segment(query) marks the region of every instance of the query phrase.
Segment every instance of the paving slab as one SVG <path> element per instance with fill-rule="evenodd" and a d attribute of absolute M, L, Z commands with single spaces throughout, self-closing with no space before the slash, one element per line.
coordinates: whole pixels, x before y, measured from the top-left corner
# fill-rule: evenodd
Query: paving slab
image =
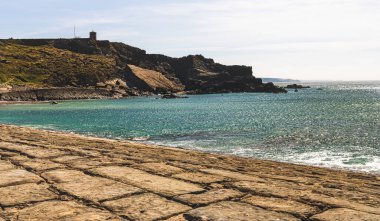
<path fill-rule="evenodd" d="M 73 160 L 82 159 L 86 157 L 75 155 L 64 155 L 66 156 L 55 157 L 57 158 L 52 158 L 51 161 L 59 163 L 63 163 Z"/>
<path fill-rule="evenodd" d="M 129 197 L 111 201 L 105 202 L 102 204 L 117 214 L 125 216 L 133 220 L 151 220 L 162 219 L 177 214 L 185 212 L 191 209 L 191 207 L 172 201 L 166 199 L 162 197 L 149 193 L 144 194 L 136 195 Z"/>
<path fill-rule="evenodd" d="M 275 212 L 266 210 L 246 204 L 237 202 L 219 202 L 221 203 L 212 204 L 208 206 L 195 209 L 188 212 L 184 215 L 186 219 L 190 220 L 203 221 L 265 221 L 300 221 L 300 220 L 289 214 Z"/>
<path fill-rule="evenodd" d="M 226 170 L 214 169 L 203 169 L 200 171 L 212 174 L 219 175 L 233 179 L 238 180 L 248 181 L 263 182 L 263 183 L 267 182 L 266 180 L 253 175 L 244 174 L 239 172 L 235 172 Z"/>
<path fill-rule="evenodd" d="M 102 158 L 82 158 L 78 159 L 75 159 L 68 161 L 65 162 L 65 164 L 73 168 L 80 169 L 86 169 L 93 168 L 101 166 L 111 165 L 122 164 L 124 163 L 124 161 L 120 159 Z"/>
<path fill-rule="evenodd" d="M 16 168 L 13 164 L 9 162 L 4 160 L 0 160 L 0 171 L 4 171 L 14 169 Z"/>
<path fill-rule="evenodd" d="M 150 174 L 146 172 L 132 168 L 116 166 L 109 167 L 104 167 L 96 168 L 89 171 L 112 179 L 118 180 L 122 182 L 128 183 L 153 192 L 158 193 L 165 195 L 170 196 L 203 191 L 204 189 L 199 186 L 194 184 L 188 183 L 174 179 Z"/>
<path fill-rule="evenodd" d="M 64 168 L 65 166 L 61 164 L 55 163 L 51 161 L 43 159 L 39 159 L 33 158 L 35 159 L 27 159 L 23 161 L 19 161 L 19 164 L 25 168 L 32 169 L 32 170 L 40 172 L 53 169 Z"/>
<path fill-rule="evenodd" d="M 31 206 L 21 209 L 11 209 L 5 210 L 11 220 L 28 221 L 70 221 L 80 221 L 84 220 L 89 221 L 102 221 L 106 220 L 111 221 L 121 220 L 119 218 L 107 211 L 91 208 L 75 202 L 71 201 L 48 201 L 35 204 Z"/>
<path fill-rule="evenodd" d="M 0 187 L 3 187 L 15 185 L 29 183 L 36 183 L 44 180 L 42 178 L 36 175 L 25 170 L 19 169 L 10 169 L 12 170 L 0 171 Z"/>
<path fill-rule="evenodd" d="M 97 202 L 123 196 L 138 193 L 143 191 L 136 187 L 105 178 L 89 176 L 79 171 L 67 170 L 59 170 L 55 171 L 50 171 L 42 175 L 50 180 L 58 182 L 54 186 L 58 189 L 67 193 L 75 196 L 79 198 L 92 201 Z"/>
<path fill-rule="evenodd" d="M 255 196 L 250 196 L 241 200 L 243 202 L 256 206 L 263 208 L 264 208 L 275 211 L 282 212 L 290 213 L 303 218 L 306 218 L 312 215 L 319 213 L 321 211 L 316 207 L 315 207 L 298 202 L 295 201 L 278 198 L 269 197 Z"/>
<path fill-rule="evenodd" d="M 184 172 L 184 170 L 180 168 L 166 164 L 167 163 L 144 163 L 140 164 L 137 164 L 133 166 L 135 168 L 150 172 L 156 174 L 166 175 L 170 175 L 179 173 Z"/>
<path fill-rule="evenodd" d="M 341 208 L 337 208 L 335 209 L 331 209 L 324 212 L 311 217 L 311 221 L 379 221 L 380 219 L 380 215 L 357 211 L 349 209 Z"/>
<path fill-rule="evenodd" d="M 17 144 L 6 142 L 0 142 L 0 148 L 12 151 L 17 151 L 29 156 L 37 158 L 41 158 L 52 157 L 58 156 L 66 154 L 65 152 L 55 149 L 51 149 L 33 146 L 30 146 L 22 144 Z"/>
<path fill-rule="evenodd" d="M 238 197 L 244 195 L 244 194 L 238 191 L 229 189 L 214 189 L 204 193 L 198 194 L 187 194 L 175 197 L 175 199 L 190 205 L 197 206 L 205 205 L 216 202 L 224 200 L 228 200 L 232 198 Z"/>
<path fill-rule="evenodd" d="M 58 183 L 73 182 L 78 181 L 83 177 L 84 173 L 81 171 L 77 170 L 61 169 L 56 169 L 58 170 L 49 171 L 41 174 L 41 176 L 50 181 L 51 182 Z"/>
<path fill-rule="evenodd" d="M 20 151 L 29 156 L 31 156 L 37 158 L 44 158 L 55 157 L 65 155 L 69 153 L 66 153 L 66 152 L 54 149 L 41 148 L 33 147 L 34 148 L 29 148 L 22 151 Z"/>
<path fill-rule="evenodd" d="M 56 198 L 58 196 L 52 192 L 48 190 L 49 185 L 30 183 L 32 184 L 26 184 L 4 187 L 0 188 L 0 206 L 5 206 L 7 207 L 27 203 L 35 202 L 39 202 Z"/>
<path fill-rule="evenodd" d="M 183 214 L 179 214 L 181 215 L 177 215 L 164 220 L 165 221 L 188 221 L 184 216 Z"/>
<path fill-rule="evenodd" d="M 19 154 L 18 153 L 2 150 L 0 150 L 0 158 L 2 156 L 11 157 Z"/>
<path fill-rule="evenodd" d="M 197 172 L 188 172 L 186 173 L 182 173 L 176 174 L 171 177 L 173 177 L 181 179 L 188 181 L 195 182 L 195 183 L 208 184 L 217 182 L 221 182 L 225 180 L 226 180 L 226 178 L 222 176 L 210 174 L 203 173 Z"/>
<path fill-rule="evenodd" d="M 249 192 L 254 194 L 252 195 L 256 195 L 271 196 L 283 198 L 292 197 L 297 197 L 302 193 L 301 191 L 290 188 L 286 188 L 278 185 L 265 183 L 261 183 L 246 181 L 238 181 L 240 182 L 231 183 L 232 187 L 242 191 L 245 192 Z"/>

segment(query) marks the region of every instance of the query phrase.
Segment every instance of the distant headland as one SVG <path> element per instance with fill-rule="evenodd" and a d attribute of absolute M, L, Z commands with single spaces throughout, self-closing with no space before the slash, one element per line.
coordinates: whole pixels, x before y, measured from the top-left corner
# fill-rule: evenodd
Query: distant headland
<path fill-rule="evenodd" d="M 248 66 L 235 65 L 229 66 L 215 63 L 213 59 L 207 58 L 201 55 L 191 55 L 179 58 L 174 58 L 158 54 L 147 54 L 144 50 L 122 43 L 105 40 L 97 40 L 97 32 L 91 31 L 88 38 L 56 39 L 0 39 L 0 100 L 15 101 L 53 100 L 99 98 L 118 98 L 122 97 L 155 94 L 178 93 L 198 94 L 205 93 L 250 92 L 259 92 L 282 93 L 287 91 L 270 83 L 263 83 L 262 79 L 252 76 L 252 67 Z"/>

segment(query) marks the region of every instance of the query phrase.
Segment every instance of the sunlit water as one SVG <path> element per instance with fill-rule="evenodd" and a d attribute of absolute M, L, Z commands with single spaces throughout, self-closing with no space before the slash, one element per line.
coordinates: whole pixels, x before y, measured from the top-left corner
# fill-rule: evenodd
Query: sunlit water
<path fill-rule="evenodd" d="M 197 95 L 184 99 L 169 100 L 146 97 L 117 100 L 100 100 L 66 101 L 56 105 L 44 104 L 0 106 L 0 123 L 6 123 L 73 132 L 112 138 L 119 138 L 206 151 L 232 154 L 257 158 L 299 163 L 380 173 L 380 82 L 325 82 L 302 84 L 311 85 L 313 89 L 304 89 L 297 92 L 291 91 L 286 94 L 247 93 L 229 94 Z"/>

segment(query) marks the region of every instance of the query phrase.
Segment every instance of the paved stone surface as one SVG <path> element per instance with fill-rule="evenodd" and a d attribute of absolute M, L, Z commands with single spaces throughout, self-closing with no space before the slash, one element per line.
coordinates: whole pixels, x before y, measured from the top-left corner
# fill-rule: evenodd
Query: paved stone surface
<path fill-rule="evenodd" d="M 52 162 L 48 160 L 40 159 L 29 159 L 29 158 L 27 159 L 18 163 L 18 164 L 26 168 L 41 172 L 44 171 L 54 169 L 63 168 L 64 166 L 64 165 Z"/>
<path fill-rule="evenodd" d="M 57 197 L 57 195 L 52 192 L 48 190 L 48 186 L 46 185 L 40 185 L 32 183 L 33 184 L 25 184 L 0 188 L 0 206 L 11 206 L 25 203 L 45 201 L 46 200 L 52 199 Z"/>
<path fill-rule="evenodd" d="M 174 179 L 159 176 L 150 174 L 136 169 L 125 167 L 101 167 L 96 169 L 91 170 L 91 172 L 98 174 L 137 186 L 141 188 L 145 189 L 162 194 L 170 196 L 202 191 L 204 190 L 199 186 Z"/>
<path fill-rule="evenodd" d="M 318 214 L 312 217 L 311 218 L 312 221 L 379 221 L 380 219 L 380 215 L 377 215 L 358 211 L 342 208 L 339 208 L 335 209 L 331 209 L 324 212 L 320 214 Z"/>
<path fill-rule="evenodd" d="M 249 175 L 240 173 L 238 172 L 234 172 L 225 170 L 213 169 L 202 169 L 202 171 L 207 173 L 219 175 L 230 178 L 238 180 L 242 180 L 260 182 L 265 182 L 265 180 L 261 178 L 254 176 Z"/>
<path fill-rule="evenodd" d="M 15 166 L 9 162 L 2 160 L 0 160 L 0 171 L 4 171 L 12 169 L 15 169 Z"/>
<path fill-rule="evenodd" d="M 203 221 L 222 221 L 226 220 L 231 221 L 275 221 L 299 221 L 299 219 L 287 214 L 283 213 L 279 213 L 271 211 L 266 210 L 246 204 L 234 202 L 221 202 L 204 207 L 189 211 L 190 212 L 185 213 L 185 218 L 190 220 Z"/>
<path fill-rule="evenodd" d="M 172 166 L 165 163 L 143 163 L 141 164 L 135 165 L 134 168 L 140 169 L 153 173 L 163 175 L 170 175 L 180 173 L 184 171 L 184 170 L 177 167 Z"/>
<path fill-rule="evenodd" d="M 96 157 L 98 158 L 85 158 L 75 159 L 64 162 L 64 164 L 65 164 L 71 167 L 79 169 L 86 169 L 98 167 L 100 166 L 113 165 L 123 164 L 124 162 L 123 160 L 115 159 L 110 159 L 105 157 L 103 158 Z"/>
<path fill-rule="evenodd" d="M 243 195 L 244 194 L 240 192 L 235 190 L 227 189 L 215 189 L 199 194 L 187 194 L 176 197 L 175 198 L 175 199 L 186 203 L 192 205 L 198 205 L 196 206 L 206 205 L 211 203 L 220 201 L 224 200 L 228 200 L 232 198 L 238 197 Z"/>
<path fill-rule="evenodd" d="M 17 169 L 14 169 L 10 170 L 0 171 L 0 187 L 4 187 L 14 185 L 29 183 L 35 183 L 39 182 L 43 180 L 42 178 L 36 175 L 25 170 Z"/>
<path fill-rule="evenodd" d="M 290 200 L 287 200 L 279 198 L 268 197 L 256 196 L 251 196 L 242 200 L 242 201 L 258 207 L 264 208 L 275 211 L 282 212 L 286 212 L 304 218 L 306 218 L 313 214 L 320 212 L 320 210 L 316 207 L 310 206 L 305 204 Z"/>
<path fill-rule="evenodd" d="M 164 220 L 172 221 L 199 220 L 277 220 L 329 221 L 344 220 L 379 220 L 380 212 L 380 177 L 375 175 L 332 170 L 324 168 L 297 165 L 223 155 L 211 154 L 165 147 L 153 146 L 125 141 L 120 141 L 5 125 L 0 125 L 0 219 L 11 220 Z"/>
<path fill-rule="evenodd" d="M 61 220 L 68 221 L 74 220 L 78 221 L 85 220 L 97 221 L 110 220 L 121 220 L 107 211 L 87 207 L 78 203 L 70 201 L 47 201 L 49 202 L 44 202 L 33 205 L 20 210 L 14 209 L 5 210 L 7 214 L 8 212 L 8 217 L 15 219 L 13 220 L 28 221 L 39 221 L 43 220 L 52 221 Z"/>
<path fill-rule="evenodd" d="M 136 187 L 128 185 L 122 183 L 107 179 L 99 177 L 94 177 L 90 176 L 78 171 L 70 170 L 59 170 L 55 171 L 50 171 L 43 174 L 43 176 L 52 181 L 57 183 L 53 185 L 60 190 L 75 196 L 79 198 L 96 202 L 123 196 L 132 194 L 142 192 L 142 190 Z"/>
<path fill-rule="evenodd" d="M 135 195 L 130 197 L 103 203 L 106 207 L 118 214 L 126 216 L 130 219 L 135 220 L 153 220 L 165 218 L 175 214 L 178 214 L 189 210 L 192 208 L 185 205 L 168 200 L 162 197 L 158 196 L 154 194 L 147 193 L 145 194 Z"/>
<path fill-rule="evenodd" d="M 209 174 L 202 173 L 196 172 L 188 172 L 186 173 L 182 173 L 174 175 L 173 176 L 173 177 L 197 183 L 207 184 L 216 182 L 220 182 L 226 180 L 226 178 L 222 176 Z"/>

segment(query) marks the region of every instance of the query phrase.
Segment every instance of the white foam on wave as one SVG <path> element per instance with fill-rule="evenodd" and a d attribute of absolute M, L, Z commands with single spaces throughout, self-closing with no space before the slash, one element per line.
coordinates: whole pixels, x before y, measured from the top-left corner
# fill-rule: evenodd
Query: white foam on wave
<path fill-rule="evenodd" d="M 141 137 L 134 137 L 130 140 L 135 141 L 146 141 L 150 139 L 150 137 L 148 136 L 144 136 L 146 137 L 143 136 Z"/>
<path fill-rule="evenodd" d="M 360 171 L 373 173 L 380 174 L 380 157 L 376 156 L 363 155 L 361 156 L 356 156 L 352 153 L 339 153 L 331 151 L 325 150 L 323 151 L 319 151 L 303 153 L 292 154 L 287 156 L 276 157 L 276 160 L 288 162 L 292 162 L 316 166 L 320 166 L 332 168 L 345 169 L 356 171 Z"/>

